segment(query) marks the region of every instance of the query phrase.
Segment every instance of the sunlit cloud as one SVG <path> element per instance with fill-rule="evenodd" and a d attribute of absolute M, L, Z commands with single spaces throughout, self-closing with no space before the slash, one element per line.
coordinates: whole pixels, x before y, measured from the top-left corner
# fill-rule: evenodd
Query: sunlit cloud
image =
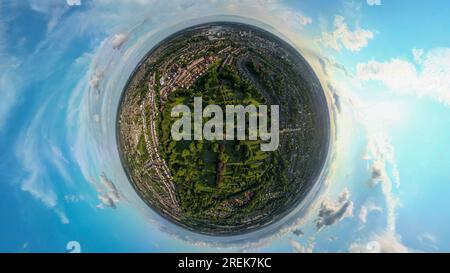
<path fill-rule="evenodd" d="M 352 243 L 349 248 L 349 252 L 358 253 L 405 253 L 414 252 L 414 251 L 405 246 L 401 241 L 400 237 L 392 232 L 387 231 L 379 234 L 375 234 L 369 238 L 371 239 L 364 243 Z"/>
<path fill-rule="evenodd" d="M 293 252 L 296 253 L 312 253 L 313 251 L 314 244 L 310 242 L 306 245 L 301 244 L 299 241 L 291 239 L 289 242 L 293 249 Z"/>
<path fill-rule="evenodd" d="M 423 60 L 422 59 L 424 52 L 424 50 L 422 49 L 413 48 L 412 51 L 414 61 L 419 64 L 422 63 Z"/>
<path fill-rule="evenodd" d="M 334 29 L 330 32 L 322 32 L 321 40 L 326 47 L 330 47 L 337 51 L 340 51 L 342 47 L 350 51 L 356 52 L 360 50 L 368 45 L 369 40 L 373 39 L 374 35 L 373 31 L 367 30 L 362 28 L 357 25 L 354 30 L 350 29 L 345 21 L 344 16 L 336 15 L 334 19 L 334 23 L 333 25 Z"/>
<path fill-rule="evenodd" d="M 378 206 L 371 202 L 369 202 L 361 206 L 358 216 L 360 223 L 365 224 L 367 221 L 367 216 L 372 212 L 377 212 L 375 211 L 381 212 L 383 211 L 382 207 Z"/>
<path fill-rule="evenodd" d="M 119 33 L 114 35 L 111 42 L 113 49 L 120 49 L 120 48 L 123 44 L 126 41 L 127 37 L 126 35 L 122 33 Z"/>
<path fill-rule="evenodd" d="M 369 169 L 371 177 L 370 180 L 370 185 L 374 186 L 379 183 L 385 199 L 387 218 L 387 230 L 394 231 L 396 230 L 396 209 L 398 202 L 393 192 L 393 183 L 398 187 L 400 186 L 400 180 L 395 160 L 394 149 L 388 137 L 387 137 L 381 133 L 369 133 L 368 143 L 366 152 L 363 158 L 368 162 Z M 387 169 L 393 170 L 390 173 Z"/>
<path fill-rule="evenodd" d="M 450 48 L 436 48 L 425 53 L 417 49 L 413 51 L 414 57 L 418 65 L 404 59 L 396 58 L 382 62 L 372 60 L 368 62 L 358 64 L 356 68 L 356 77 L 361 81 L 376 81 L 380 82 L 393 91 L 406 95 L 412 95 L 420 97 L 429 97 L 450 106 L 450 79 L 448 76 L 450 73 Z"/>
<path fill-rule="evenodd" d="M 81 1 L 82 0 L 66 0 L 67 5 L 72 6 L 80 6 L 82 4 Z"/>
<path fill-rule="evenodd" d="M 382 4 L 381 0 L 367 0 L 367 4 L 370 6 L 378 6 Z"/>
<path fill-rule="evenodd" d="M 98 179 L 90 178 L 90 182 L 94 187 L 98 193 L 98 198 L 100 202 L 97 207 L 102 209 L 106 207 L 116 208 L 118 204 L 121 200 L 121 195 L 118 190 L 115 184 L 102 172 Z"/>
<path fill-rule="evenodd" d="M 318 231 L 319 231 L 326 226 L 330 226 L 342 220 L 347 217 L 353 217 L 353 203 L 350 199 L 350 192 L 346 189 L 338 196 L 337 200 L 333 201 L 326 199 L 323 201 L 320 208 L 318 217 L 316 221 L 316 227 Z"/>
<path fill-rule="evenodd" d="M 303 25 L 308 25 L 312 23 L 312 21 L 311 17 L 301 15 L 299 19 L 300 20 L 300 24 Z"/>

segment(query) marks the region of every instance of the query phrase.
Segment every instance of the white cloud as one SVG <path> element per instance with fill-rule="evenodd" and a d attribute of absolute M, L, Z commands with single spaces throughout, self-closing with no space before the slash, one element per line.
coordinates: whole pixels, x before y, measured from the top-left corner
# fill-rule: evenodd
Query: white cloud
<path fill-rule="evenodd" d="M 366 129 L 366 135 L 368 139 L 366 151 L 362 158 L 366 161 L 369 174 L 370 174 L 369 185 L 373 187 L 380 187 L 385 203 L 382 210 L 382 208 L 369 202 L 364 204 L 361 208 L 358 216 L 360 223 L 365 224 L 367 220 L 367 215 L 372 211 L 380 211 L 385 210 L 386 226 L 381 233 L 377 233 L 373 235 L 367 240 L 359 240 L 351 244 L 349 251 L 354 252 L 410 252 L 411 250 L 402 243 L 400 235 L 396 231 L 396 211 L 399 201 L 396 192 L 400 186 L 400 177 L 397 165 L 395 159 L 395 150 L 387 133 L 383 121 L 381 126 L 376 123 L 380 121 L 379 116 L 369 115 L 369 119 L 363 115 L 360 119 Z M 379 110 L 384 109 L 384 107 L 377 107 Z M 382 114 L 381 120 L 385 119 Z"/>
<path fill-rule="evenodd" d="M 89 85 L 92 89 L 97 90 L 98 90 L 100 83 L 100 82 L 104 76 L 103 72 L 97 69 L 95 69 L 95 71 L 91 74 L 89 82 Z"/>
<path fill-rule="evenodd" d="M 325 46 L 330 47 L 340 52 L 342 46 L 347 49 L 354 52 L 359 51 L 368 45 L 368 41 L 372 39 L 374 36 L 373 32 L 369 30 L 363 29 L 358 26 L 353 30 L 350 30 L 343 16 L 337 15 L 334 20 L 334 30 L 330 33 L 326 32 L 322 32 L 322 36 L 321 40 Z"/>
<path fill-rule="evenodd" d="M 100 121 L 100 116 L 98 114 L 94 114 L 94 121 L 97 123 L 101 122 Z"/>
<path fill-rule="evenodd" d="M 66 182 L 70 182 L 71 181 L 71 177 L 68 172 L 67 170 L 67 166 L 69 163 L 67 159 L 64 156 L 60 149 L 56 145 L 52 144 L 50 144 L 50 153 L 48 156 L 50 163 L 55 167 Z"/>
<path fill-rule="evenodd" d="M 346 188 L 338 197 L 336 201 L 332 201 L 326 198 L 322 203 L 320 208 L 318 217 L 316 221 L 316 228 L 319 232 L 323 227 L 332 225 L 338 222 L 347 217 L 353 216 L 353 203 L 350 199 L 350 192 Z"/>
<path fill-rule="evenodd" d="M 419 64 L 422 63 L 422 57 L 424 53 L 424 50 L 422 49 L 413 48 L 412 51 L 414 61 Z"/>
<path fill-rule="evenodd" d="M 301 26 L 302 25 L 308 25 L 312 23 L 312 21 L 311 17 L 306 16 L 302 15 L 299 18 Z"/>
<path fill-rule="evenodd" d="M 427 248 L 435 251 L 436 250 L 438 249 L 437 244 L 438 242 L 437 237 L 429 233 L 425 233 L 420 235 L 419 235 L 418 239 L 421 244 Z"/>
<path fill-rule="evenodd" d="M 80 6 L 81 4 L 81 0 L 66 0 L 67 5 L 72 6 Z"/>
<path fill-rule="evenodd" d="M 368 135 L 368 141 L 366 153 L 364 157 L 369 163 L 369 170 L 371 174 L 370 183 L 371 186 L 375 186 L 379 183 L 381 185 L 381 189 L 385 199 L 387 218 L 387 230 L 391 231 L 395 231 L 395 226 L 396 219 L 395 212 L 398 201 L 394 195 L 393 190 L 393 183 L 391 177 L 398 188 L 400 184 L 400 180 L 394 158 L 394 149 L 390 141 L 384 134 L 369 132 Z M 389 174 L 388 169 L 392 170 Z"/>
<path fill-rule="evenodd" d="M 29 3 L 31 9 L 37 12 L 44 13 L 46 14 L 51 13 L 62 8 L 64 5 L 63 1 L 57 0 L 49 0 L 45 1 L 37 0 L 30 0 Z"/>
<path fill-rule="evenodd" d="M 419 96 L 420 97 L 424 96 L 432 98 L 447 105 L 450 105 L 450 77 L 447 76 L 450 75 L 450 48 L 438 48 L 429 51 L 426 54 L 416 50 L 415 54 L 415 58 L 419 60 L 418 69 L 416 69 L 416 65 L 408 61 L 400 59 L 394 59 L 384 62 L 372 61 L 358 64 L 356 68 L 356 78 L 362 81 L 368 81 L 372 80 L 381 82 L 391 90 L 402 94 Z"/>
<path fill-rule="evenodd" d="M 263 17 L 267 17 L 268 20 L 274 18 L 276 19 L 277 23 L 282 25 L 285 28 L 289 28 L 292 30 L 299 32 L 306 26 L 312 24 L 313 21 L 312 18 L 302 13 L 297 10 L 290 9 L 274 1 L 275 2 L 264 4 L 262 2 L 258 4 L 255 4 L 255 10 L 259 10 L 260 13 L 264 13 Z M 259 4 L 266 5 L 264 6 L 259 6 Z"/>
<path fill-rule="evenodd" d="M 372 236 L 368 242 L 364 243 L 352 243 L 349 248 L 349 252 L 358 253 L 408 253 L 413 251 L 407 247 L 401 242 L 401 238 L 393 232 L 386 231 L 380 234 L 376 234 Z"/>
<path fill-rule="evenodd" d="M 407 61 L 398 59 L 393 59 L 387 62 L 379 62 L 372 60 L 366 63 L 361 63 L 357 65 L 356 70 L 356 75 L 359 80 L 364 81 L 372 80 L 381 81 L 389 87 L 395 90 L 404 90 L 417 86 L 418 75 L 415 66 L 411 63 Z"/>
<path fill-rule="evenodd" d="M 0 132 L 4 130 L 7 120 L 11 115 L 13 109 L 17 102 L 21 92 L 23 80 L 21 74 L 17 72 L 17 67 L 23 61 L 10 53 L 8 49 L 8 46 L 10 42 L 10 38 L 8 35 L 8 29 L 12 23 L 11 15 L 7 14 L 4 10 L 6 10 L 4 6 L 9 4 L 1 0 L 0 5 L 0 17 L 2 18 L 0 21 L 0 94 Z"/>
<path fill-rule="evenodd" d="M 120 49 L 124 43 L 126 41 L 127 37 L 126 35 L 122 33 L 118 33 L 113 36 L 111 42 L 113 49 Z"/>
<path fill-rule="evenodd" d="M 58 197 L 55 189 L 48 176 L 45 164 L 46 160 L 49 160 L 47 150 L 48 146 L 41 143 L 37 137 L 39 135 L 43 135 L 42 128 L 42 118 L 46 108 L 45 104 L 39 110 L 25 132 L 20 136 L 16 149 L 16 156 L 21 163 L 22 167 L 25 172 L 25 178 L 20 180 L 20 188 L 21 190 L 30 194 L 37 200 L 41 202 L 47 207 L 53 210 L 60 219 L 63 224 L 68 224 L 69 220 L 62 209 L 58 204 Z"/>
<path fill-rule="evenodd" d="M 67 203 L 77 203 L 85 199 L 86 198 L 82 195 L 66 195 L 65 194 L 64 199 Z"/>
<path fill-rule="evenodd" d="M 367 0 L 367 4 L 371 6 L 377 6 L 381 5 L 381 0 Z"/>
<path fill-rule="evenodd" d="M 386 98 L 387 99 L 369 100 L 365 100 L 357 99 L 353 101 L 354 110 L 357 114 L 358 120 L 364 123 L 366 127 L 370 127 L 370 131 L 384 131 L 390 128 L 394 125 L 399 124 L 403 122 L 408 118 L 410 111 L 409 105 L 400 99 Z"/>
<path fill-rule="evenodd" d="M 364 224 L 366 223 L 367 219 L 367 217 L 370 212 L 377 211 L 381 212 L 383 210 L 381 207 L 377 206 L 374 204 L 369 202 L 369 203 L 364 204 L 360 209 L 358 217 L 361 223 Z"/>
<path fill-rule="evenodd" d="M 312 253 L 313 251 L 313 244 L 314 243 L 310 242 L 305 246 L 303 245 L 298 241 L 292 239 L 290 240 L 289 241 L 290 245 L 292 246 L 294 254 L 295 253 Z"/>
<path fill-rule="evenodd" d="M 13 79 L 14 75 L 13 75 L 5 69 L 1 69 L 1 64 L 0 66 L 0 98 L 1 96 L 0 103 L 0 131 L 3 130 L 7 120 L 10 116 L 12 109 L 16 105 L 19 94 L 19 89 L 17 85 L 15 80 Z M 11 60 L 4 59 L 2 58 L 5 62 L 9 62 Z M 1 57 L 1 53 L 0 56 Z"/>
<path fill-rule="evenodd" d="M 98 192 L 98 197 L 100 204 L 96 207 L 101 208 L 108 207 L 112 208 L 116 208 L 121 199 L 120 194 L 117 188 L 113 182 L 103 173 L 99 177 L 98 181 L 94 179 L 90 179 L 89 183 L 90 182 Z"/>
<path fill-rule="evenodd" d="M 304 235 L 304 232 L 299 228 L 296 229 L 292 231 L 293 235 L 294 233 L 295 235 L 300 237 Z"/>
<path fill-rule="evenodd" d="M 384 162 L 380 161 L 375 161 L 370 167 L 370 173 L 371 177 L 370 178 L 369 185 L 372 187 L 376 186 L 379 182 L 384 180 L 386 177 Z"/>
<path fill-rule="evenodd" d="M 58 0 L 49 0 L 45 1 L 37 0 L 29 0 L 29 4 L 32 10 L 43 14 L 48 17 L 47 26 L 47 30 L 51 31 L 57 26 L 60 20 L 69 8 L 64 1 Z"/>

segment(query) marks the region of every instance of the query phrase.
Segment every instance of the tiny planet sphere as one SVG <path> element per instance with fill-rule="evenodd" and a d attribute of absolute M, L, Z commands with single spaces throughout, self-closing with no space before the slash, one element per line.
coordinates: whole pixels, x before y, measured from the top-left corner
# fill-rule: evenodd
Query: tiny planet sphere
<path fill-rule="evenodd" d="M 130 77 L 123 91 L 117 114 L 117 133 L 118 147 L 123 167 L 134 189 L 148 206 L 163 217 L 184 228 L 198 233 L 210 235 L 234 235 L 246 233 L 265 227 L 283 218 L 304 199 L 316 181 L 324 165 L 328 151 L 330 126 L 328 106 L 323 90 L 315 73 L 300 53 L 287 42 L 268 31 L 247 24 L 226 22 L 213 22 L 187 28 L 173 34 L 159 43 L 146 54 Z M 215 105 L 222 109 L 225 117 L 228 105 L 254 106 L 256 110 L 265 105 L 268 110 L 268 129 L 275 120 L 273 106 L 278 106 L 278 144 L 274 150 L 260 149 L 268 141 L 259 133 L 262 125 L 259 121 L 256 139 L 250 137 L 250 130 L 246 129 L 244 139 L 217 138 L 210 140 L 204 138 L 174 139 L 172 129 L 181 116 L 174 116 L 172 110 L 178 105 L 185 105 L 193 112 L 199 97 L 202 112 L 209 105 Z M 219 117 L 202 115 L 200 119 L 204 130 L 210 120 Z M 215 126 L 214 132 L 225 133 L 226 127 Z M 249 126 L 251 115 L 247 116 L 244 125 Z"/>

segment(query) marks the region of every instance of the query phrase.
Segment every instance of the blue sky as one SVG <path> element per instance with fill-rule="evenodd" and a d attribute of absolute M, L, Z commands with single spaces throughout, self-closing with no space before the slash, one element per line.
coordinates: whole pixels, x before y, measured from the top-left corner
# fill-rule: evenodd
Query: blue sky
<path fill-rule="evenodd" d="M 384 0 L 322 1 L 127 1 L 47 0 L 11 1 L 0 2 L 0 180 L 0 252 L 65 252 L 68 241 L 79 241 L 82 252 L 187 251 L 365 252 L 369 251 L 394 252 L 449 251 L 450 204 L 449 167 L 450 134 L 445 125 L 450 116 L 450 37 L 445 35 L 449 20 L 450 4 L 446 1 L 390 1 Z M 330 99 L 337 131 L 327 172 L 322 186 L 305 213 L 280 228 L 273 228 L 268 232 L 237 239 L 235 245 L 227 245 L 221 240 L 191 234 L 170 225 L 147 209 L 133 191 L 123 174 L 114 144 L 114 107 L 129 72 L 152 45 L 175 30 L 187 25 L 219 18 L 224 18 L 268 26 L 291 41 L 305 56 L 319 77 Z M 319 217 L 320 210 L 330 211 L 326 219 Z M 299 237 L 291 232 L 300 228 L 305 234 Z M 318 229 L 317 222 L 331 223 Z M 345 214 L 336 213 L 345 206 Z"/>

